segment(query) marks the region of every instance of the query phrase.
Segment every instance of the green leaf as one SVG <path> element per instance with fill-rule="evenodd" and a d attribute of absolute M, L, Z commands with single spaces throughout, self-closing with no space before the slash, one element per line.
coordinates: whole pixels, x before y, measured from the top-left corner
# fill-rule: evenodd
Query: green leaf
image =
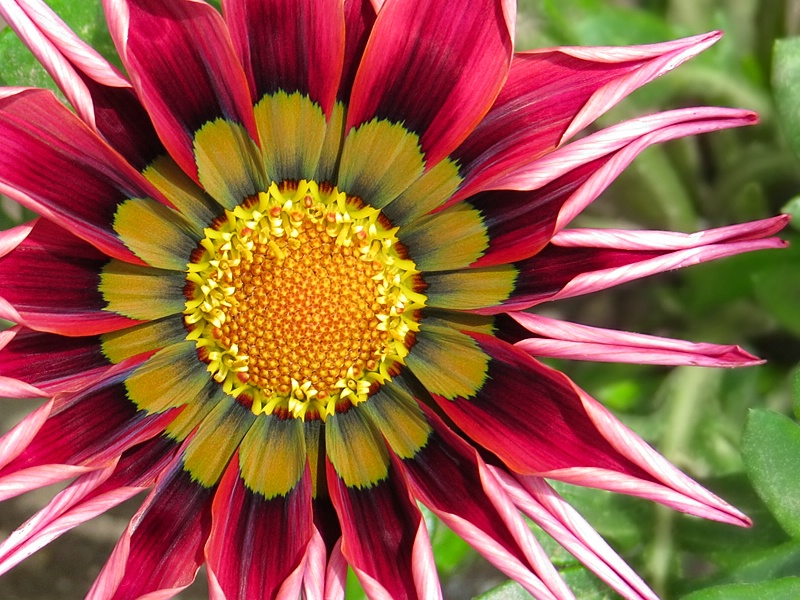
<path fill-rule="evenodd" d="M 110 60 L 119 66 L 119 61 L 109 34 L 102 9 L 99 0 L 83 0 L 79 3 L 72 0 L 47 0 L 50 6 L 73 30 L 76 34 Z M 0 30 L 0 64 L 4 65 L 0 73 L 0 85 L 9 86 L 32 86 L 57 90 L 55 84 L 44 69 L 11 29 Z"/>
<path fill-rule="evenodd" d="M 779 212 L 791 215 L 792 219 L 789 224 L 795 229 L 800 229 L 800 196 L 796 196 L 782 207 Z"/>
<path fill-rule="evenodd" d="M 735 584 L 719 586 L 698 591 L 684 597 L 682 600 L 794 600 L 800 597 L 800 577 L 789 577 L 763 583 L 749 584 Z"/>
<path fill-rule="evenodd" d="M 757 492 L 786 532 L 795 537 L 800 537 L 800 478 L 797 466 L 800 459 L 800 426 L 787 417 L 771 411 L 760 409 L 751 411 L 745 424 L 742 441 L 743 458 L 746 470 Z"/>
<path fill-rule="evenodd" d="M 774 46 L 772 78 L 775 97 L 782 128 L 790 145 L 796 154 L 800 157 L 800 101 L 797 100 L 800 96 L 800 38 L 795 37 L 776 41 Z"/>
<path fill-rule="evenodd" d="M 795 372 L 794 376 L 793 385 L 793 395 L 794 401 L 793 405 L 795 417 L 800 419 L 800 367 Z"/>

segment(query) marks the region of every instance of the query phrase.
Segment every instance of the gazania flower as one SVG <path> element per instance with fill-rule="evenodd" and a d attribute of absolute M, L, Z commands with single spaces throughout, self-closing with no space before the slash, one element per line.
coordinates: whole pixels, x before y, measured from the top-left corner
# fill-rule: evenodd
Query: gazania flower
<path fill-rule="evenodd" d="M 679 472 L 569 379 L 537 359 L 554 357 L 675 365 L 740 366 L 758 361 L 737 347 L 689 343 L 556 321 L 526 310 L 677 267 L 782 244 L 773 236 L 786 222 L 779 218 L 696 233 L 568 229 L 570 223 L 644 147 L 678 137 L 755 123 L 751 112 L 719 108 L 684 109 L 644 117 L 574 140 L 577 133 L 628 93 L 710 46 L 718 33 L 633 48 L 561 48 L 513 54 L 515 3 L 505 0 L 385 0 L 223 0 L 221 14 L 201 0 L 103 0 L 109 27 L 127 75 L 123 75 L 77 38 L 40 0 L 0 0 L 0 13 L 47 68 L 76 112 L 66 109 L 50 92 L 26 88 L 0 88 L 0 190 L 42 217 L 0 234 L 0 316 L 17 324 L 0 334 L 0 393 L 8 397 L 46 397 L 47 401 L 0 440 L 0 498 L 75 478 L 51 503 L 0 545 L 0 569 L 7 570 L 58 535 L 146 489 L 150 491 L 89 593 L 90 598 L 168 598 L 189 584 L 204 562 L 213 599 L 341 597 L 347 564 L 372 598 L 434 598 L 441 595 L 419 501 L 538 599 L 572 597 L 522 518 L 526 514 L 625 598 L 652 598 L 654 594 L 547 483 L 547 478 L 649 498 L 690 514 L 744 526 L 748 518 Z"/>

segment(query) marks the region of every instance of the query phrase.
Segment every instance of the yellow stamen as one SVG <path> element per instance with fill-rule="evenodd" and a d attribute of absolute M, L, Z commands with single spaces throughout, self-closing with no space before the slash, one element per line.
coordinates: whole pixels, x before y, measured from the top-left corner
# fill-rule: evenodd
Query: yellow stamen
<path fill-rule="evenodd" d="M 214 380 L 235 398 L 251 400 L 253 413 L 277 413 L 302 419 L 328 417 L 343 400 L 355 405 L 366 400 L 376 387 L 389 379 L 392 365 L 402 363 L 414 338 L 408 332 L 417 331 L 416 311 L 424 306 L 426 297 L 413 289 L 416 267 L 404 254 L 393 229 L 384 225 L 378 210 L 362 204 L 334 188 L 320 190 L 316 182 L 301 181 L 297 184 L 271 185 L 268 191 L 249 199 L 208 227 L 188 268 L 185 323 Z"/>

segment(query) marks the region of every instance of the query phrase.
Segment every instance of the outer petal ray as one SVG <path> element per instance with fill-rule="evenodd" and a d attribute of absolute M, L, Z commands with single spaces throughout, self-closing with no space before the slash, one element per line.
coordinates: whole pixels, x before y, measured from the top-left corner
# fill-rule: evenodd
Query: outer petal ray
<path fill-rule="evenodd" d="M 346 486 L 329 461 L 327 469 L 328 488 L 342 527 L 342 553 L 355 572 L 370 597 L 386 600 L 397 600 L 433 597 L 421 595 L 423 591 L 417 588 L 417 572 L 422 569 L 436 569 L 432 564 L 421 564 L 415 558 L 418 554 L 417 539 L 421 537 L 424 543 L 429 544 L 424 523 L 401 476 L 394 467 L 390 467 L 386 477 L 372 487 L 362 489 Z M 441 594 L 437 589 L 434 598 Z"/>
<path fill-rule="evenodd" d="M 182 468 L 179 457 L 163 474 L 153 491 L 132 520 L 87 596 L 87 600 L 133 600 L 141 598 L 162 599 L 171 598 L 191 583 L 203 561 L 203 547 L 210 533 L 213 491 L 194 482 Z"/>
<path fill-rule="evenodd" d="M 488 335 L 477 333 L 462 333 L 463 338 L 438 336 L 440 349 L 436 366 L 425 370 L 425 358 L 412 360 L 416 345 L 407 359 L 408 364 L 414 374 L 430 392 L 437 405 L 468 437 L 497 455 L 514 471 L 530 476 L 545 476 L 583 485 L 643 496 L 695 515 L 732 523 L 747 524 L 746 517 L 690 480 L 618 421 L 603 407 L 580 390 L 564 375 L 537 362 L 516 348 Z M 448 371 L 478 352 L 490 357 L 483 373 L 461 383 L 462 388 L 472 384 L 473 390 L 467 394 L 454 392 Z"/>
<path fill-rule="evenodd" d="M 461 165 L 465 181 L 455 200 L 497 186 L 495 182 L 506 174 L 513 172 L 559 146 L 632 91 L 670 70 L 713 44 L 720 36 L 718 31 L 681 40 L 646 46 L 619 48 L 556 48 L 516 54 L 511 65 L 508 79 L 491 110 L 454 154 Z"/>
<path fill-rule="evenodd" d="M 488 109 L 502 86 L 511 57 L 512 39 L 507 23 L 514 20 L 514 6 L 494 0 L 470 0 L 469 4 L 458 6 L 420 1 L 388 2 L 379 13 L 354 83 L 346 131 L 376 118 L 404 124 L 406 128 L 420 135 L 422 149 L 431 167 L 447 156 L 478 122 Z M 447 46 L 447 54 L 437 50 Z"/>
<path fill-rule="evenodd" d="M 0 191 L 40 214 L 60 224 L 108 255 L 135 264 L 142 264 L 143 260 L 124 244 L 112 227 L 117 209 L 126 200 L 137 198 L 151 198 L 168 206 L 168 201 L 119 155 L 109 147 L 61 104 L 50 92 L 38 90 L 7 90 L 0 91 L 0 136 L 4 141 L 4 150 L 0 156 Z"/>
<path fill-rule="evenodd" d="M 298 597 L 302 585 L 308 547 L 312 544 L 314 534 L 310 478 L 307 473 L 289 494 L 268 499 L 248 488 L 239 471 L 239 461 L 234 456 L 216 491 L 212 509 L 212 529 L 206 548 L 210 580 L 216 582 L 227 600 L 248 600 L 252 598 Z"/>
<path fill-rule="evenodd" d="M 704 343 L 693 343 L 647 335 L 617 331 L 574 324 L 529 313 L 519 312 L 508 315 L 524 328 L 538 337 L 526 337 L 514 344 L 534 356 L 605 362 L 716 367 L 734 367 L 762 364 L 761 360 L 737 346 L 726 346 Z"/>
<path fill-rule="evenodd" d="M 202 183 L 209 192 L 225 205 L 230 190 L 249 190 L 251 194 L 264 182 L 253 140 L 258 139 L 245 75 L 237 59 L 221 16 L 210 5 L 190 0 L 103 0 L 111 33 L 123 62 L 130 73 L 134 87 L 151 117 L 161 139 L 170 154 L 186 173 Z M 230 180 L 225 185 L 215 173 L 205 172 L 218 159 L 224 163 Z M 197 132 L 215 122 L 218 133 L 198 139 Z M 214 148 L 224 143 L 226 148 Z"/>
<path fill-rule="evenodd" d="M 178 447 L 174 442 L 161 437 L 146 442 L 125 452 L 118 461 L 105 468 L 82 475 L 61 492 L 45 507 L 14 532 L 0 544 L 0 574 L 4 573 L 39 549 L 73 528 L 105 512 L 153 485 L 157 477 L 172 459 Z"/>
<path fill-rule="evenodd" d="M 1 0 L 0 12 L 51 75 L 83 121 L 102 136 L 135 167 L 141 170 L 156 156 L 165 152 L 146 112 L 132 90 L 129 82 L 93 48 L 84 42 L 41 0 Z"/>

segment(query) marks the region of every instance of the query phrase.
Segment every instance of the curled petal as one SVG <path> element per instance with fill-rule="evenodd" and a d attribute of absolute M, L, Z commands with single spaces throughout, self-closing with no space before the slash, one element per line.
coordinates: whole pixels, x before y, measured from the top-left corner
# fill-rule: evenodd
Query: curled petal
<path fill-rule="evenodd" d="M 562 321 L 528 313 L 516 312 L 508 315 L 526 329 L 540 337 L 522 339 L 514 344 L 534 356 L 605 362 L 616 362 L 642 364 L 675 365 L 717 367 L 735 367 L 762 364 L 761 360 L 737 346 L 727 346 L 705 343 L 695 343 L 641 334 L 591 327 Z"/>
<path fill-rule="evenodd" d="M 542 479 L 530 477 L 525 480 L 525 488 L 504 470 L 496 467 L 489 467 L 499 480 L 516 505 L 539 526 L 622 596 L 630 600 L 658 600 L 656 595 L 577 512 L 567 503 Z"/>
<path fill-rule="evenodd" d="M 491 110 L 454 154 L 461 164 L 465 182 L 448 204 L 481 191 L 506 186 L 498 185 L 497 181 L 518 171 L 530 168 L 531 162 L 551 152 L 632 91 L 666 72 L 714 43 L 719 37 L 718 31 L 707 34 L 660 44 L 630 47 L 551 48 L 516 54 L 512 62 L 508 79 Z"/>

